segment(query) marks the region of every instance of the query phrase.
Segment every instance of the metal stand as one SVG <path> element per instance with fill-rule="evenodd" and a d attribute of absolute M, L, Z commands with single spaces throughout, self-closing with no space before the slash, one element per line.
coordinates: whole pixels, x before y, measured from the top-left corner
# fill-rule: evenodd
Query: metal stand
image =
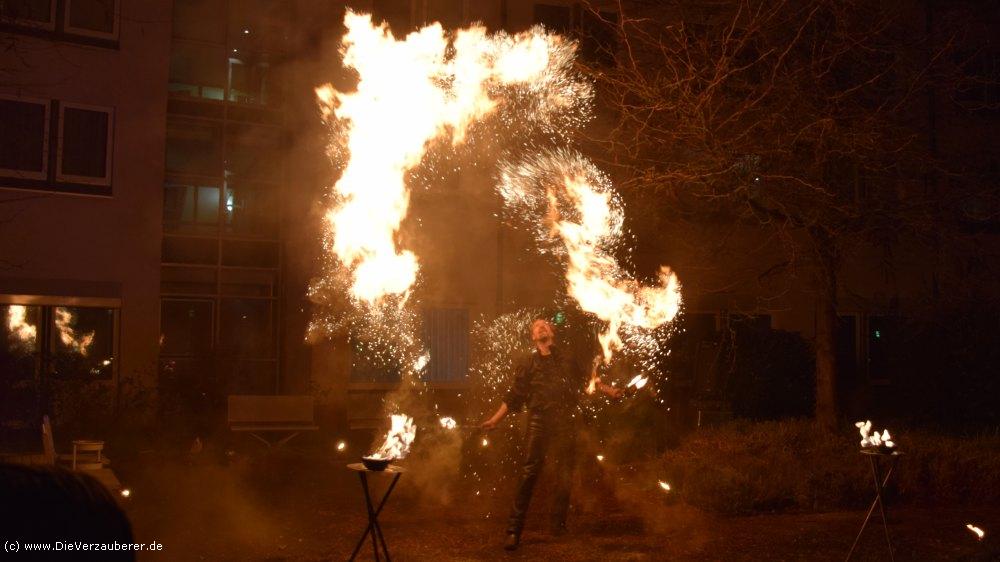
<path fill-rule="evenodd" d="M 850 560 L 877 506 L 879 507 L 889 553 L 890 560 L 894 562 L 894 554 L 888 528 L 885 504 L 883 497 L 883 492 L 896 466 L 900 453 L 896 452 L 890 453 L 885 453 L 869 450 L 864 450 L 860 452 L 868 457 L 871 465 L 876 495 L 869 509 L 859 532 L 844 562 Z M 881 473 L 883 459 L 889 467 L 883 477 Z"/>
<path fill-rule="evenodd" d="M 393 465 L 388 466 L 384 471 L 370 471 L 360 463 L 354 463 L 346 466 L 350 469 L 358 472 L 365 499 L 368 517 L 368 525 L 363 533 L 349 559 L 350 561 L 354 561 L 370 533 L 374 559 L 380 562 L 380 548 L 387 562 L 392 562 L 388 551 L 383 532 L 377 519 L 404 470 L 400 467 Z M 393 475 L 391 483 L 376 508 L 373 503 L 367 477 L 368 473 L 385 473 Z"/>

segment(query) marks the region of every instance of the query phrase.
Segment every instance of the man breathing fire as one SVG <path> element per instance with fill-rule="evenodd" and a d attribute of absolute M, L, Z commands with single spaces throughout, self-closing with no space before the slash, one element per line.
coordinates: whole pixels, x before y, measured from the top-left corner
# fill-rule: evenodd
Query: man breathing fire
<path fill-rule="evenodd" d="M 620 397 L 620 390 L 600 382 L 594 375 L 599 359 L 595 359 L 589 371 L 575 362 L 570 353 L 554 343 L 554 327 L 547 319 L 537 318 L 531 323 L 530 332 L 535 349 L 518 367 L 512 386 L 496 413 L 482 424 L 483 429 L 492 429 L 511 410 L 517 411 L 526 405 L 529 414 L 526 444 L 527 453 L 521 467 L 521 474 L 508 525 L 504 548 L 511 551 L 517 548 L 534 487 L 546 456 L 551 453 L 556 480 L 551 523 L 552 534 L 565 533 L 574 458 L 576 430 L 574 421 L 580 396 L 589 380 L 595 381 L 597 390 L 613 398 Z"/>

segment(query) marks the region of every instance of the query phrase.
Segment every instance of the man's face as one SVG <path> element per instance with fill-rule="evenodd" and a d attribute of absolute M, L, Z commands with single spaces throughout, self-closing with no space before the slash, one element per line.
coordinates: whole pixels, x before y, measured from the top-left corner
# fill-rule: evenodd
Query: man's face
<path fill-rule="evenodd" d="M 544 344 L 551 344 L 554 338 L 554 330 L 552 325 L 548 321 L 541 319 L 536 319 L 531 326 L 531 337 L 533 342 Z"/>

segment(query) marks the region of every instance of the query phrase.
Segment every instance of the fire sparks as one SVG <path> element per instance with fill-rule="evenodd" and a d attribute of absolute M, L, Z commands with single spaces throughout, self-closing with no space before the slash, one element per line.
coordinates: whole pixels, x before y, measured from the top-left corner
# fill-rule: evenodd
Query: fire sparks
<path fill-rule="evenodd" d="M 89 352 L 89 348 L 93 342 L 95 335 L 94 331 L 84 334 L 77 333 L 74 325 L 76 320 L 72 312 L 68 309 L 64 307 L 58 307 L 54 309 L 55 313 L 55 324 L 62 344 L 82 356 L 87 356 Z"/>
<path fill-rule="evenodd" d="M 438 420 L 442 428 L 449 430 L 455 429 L 457 426 L 457 422 L 453 418 L 449 417 L 443 417 Z"/>
<path fill-rule="evenodd" d="M 561 150 L 543 153 L 518 164 L 507 164 L 502 168 L 500 192 L 508 205 L 541 221 L 535 228 L 539 244 L 566 258 L 567 292 L 583 310 L 603 321 L 606 327 L 599 337 L 605 363 L 609 362 L 614 352 L 625 347 L 626 339 L 647 340 L 637 345 L 653 345 L 648 337 L 649 332 L 673 320 L 679 311 L 681 300 L 680 284 L 676 276 L 665 266 L 660 268 L 658 286 L 643 285 L 629 276 L 615 259 L 613 251 L 623 238 L 624 212 L 620 201 L 606 176 L 580 154 Z"/>
<path fill-rule="evenodd" d="M 658 482 L 659 487 L 665 492 L 670 492 L 671 488 L 670 484 L 662 480 Z"/>
<path fill-rule="evenodd" d="M 377 452 L 371 453 L 370 457 L 376 459 L 384 459 L 397 460 L 405 458 L 409 451 L 411 445 L 415 439 L 416 427 L 412 418 L 408 416 L 400 414 L 391 416 L 391 427 L 387 434 L 384 442 Z"/>
<path fill-rule="evenodd" d="M 985 531 L 981 528 L 971 523 L 966 525 L 966 528 L 976 535 L 978 540 L 982 540 L 985 535 Z"/>
<path fill-rule="evenodd" d="M 415 372 L 421 372 L 427 365 L 429 363 L 430 357 L 429 353 L 424 353 L 415 361 L 413 367 Z"/>
<path fill-rule="evenodd" d="M 637 390 L 641 389 L 646 386 L 648 382 L 648 378 L 641 375 L 636 375 L 626 386 L 626 388 L 633 387 Z"/>
<path fill-rule="evenodd" d="M 10 337 L 17 346 L 28 352 L 34 351 L 37 337 L 37 327 L 27 321 L 27 307 L 23 305 L 9 305 L 7 313 L 7 325 Z"/>
<path fill-rule="evenodd" d="M 860 444 L 862 448 L 894 448 L 896 444 L 892 441 L 888 430 L 884 430 L 881 434 L 877 431 L 871 433 L 872 424 L 870 420 L 863 422 L 858 422 L 854 425 L 859 428 L 859 432 L 862 438 Z"/>
<path fill-rule="evenodd" d="M 397 40 L 385 25 L 374 26 L 370 16 L 348 10 L 344 21 L 347 31 L 342 40 L 344 65 L 359 74 L 355 92 L 341 92 L 326 84 L 315 91 L 325 119 L 336 132 L 331 154 L 344 153 L 347 162 L 333 188 L 336 203 L 326 213 L 328 251 L 351 276 L 350 292 L 355 299 L 371 304 L 390 294 L 405 298 L 418 277 L 418 259 L 412 251 L 400 248 L 396 236 L 408 211 L 410 190 L 405 181 L 407 173 L 420 163 L 432 139 L 449 138 L 454 146 L 463 142 L 471 125 L 494 111 L 501 102 L 497 93 L 504 86 L 527 85 L 537 103 L 530 119 L 545 120 L 547 115 L 577 103 L 562 78 L 572 66 L 572 50 L 561 38 L 537 28 L 517 35 L 487 35 L 485 28 L 477 26 L 457 31 L 452 41 L 437 22 Z"/>

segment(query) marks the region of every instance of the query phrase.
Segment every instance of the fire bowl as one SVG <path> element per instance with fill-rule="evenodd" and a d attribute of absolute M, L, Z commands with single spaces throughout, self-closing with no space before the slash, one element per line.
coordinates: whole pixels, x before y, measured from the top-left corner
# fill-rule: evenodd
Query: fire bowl
<path fill-rule="evenodd" d="M 368 470 L 375 471 L 384 471 L 388 466 L 392 460 L 387 458 L 378 458 L 365 456 L 361 458 L 363 464 Z"/>

